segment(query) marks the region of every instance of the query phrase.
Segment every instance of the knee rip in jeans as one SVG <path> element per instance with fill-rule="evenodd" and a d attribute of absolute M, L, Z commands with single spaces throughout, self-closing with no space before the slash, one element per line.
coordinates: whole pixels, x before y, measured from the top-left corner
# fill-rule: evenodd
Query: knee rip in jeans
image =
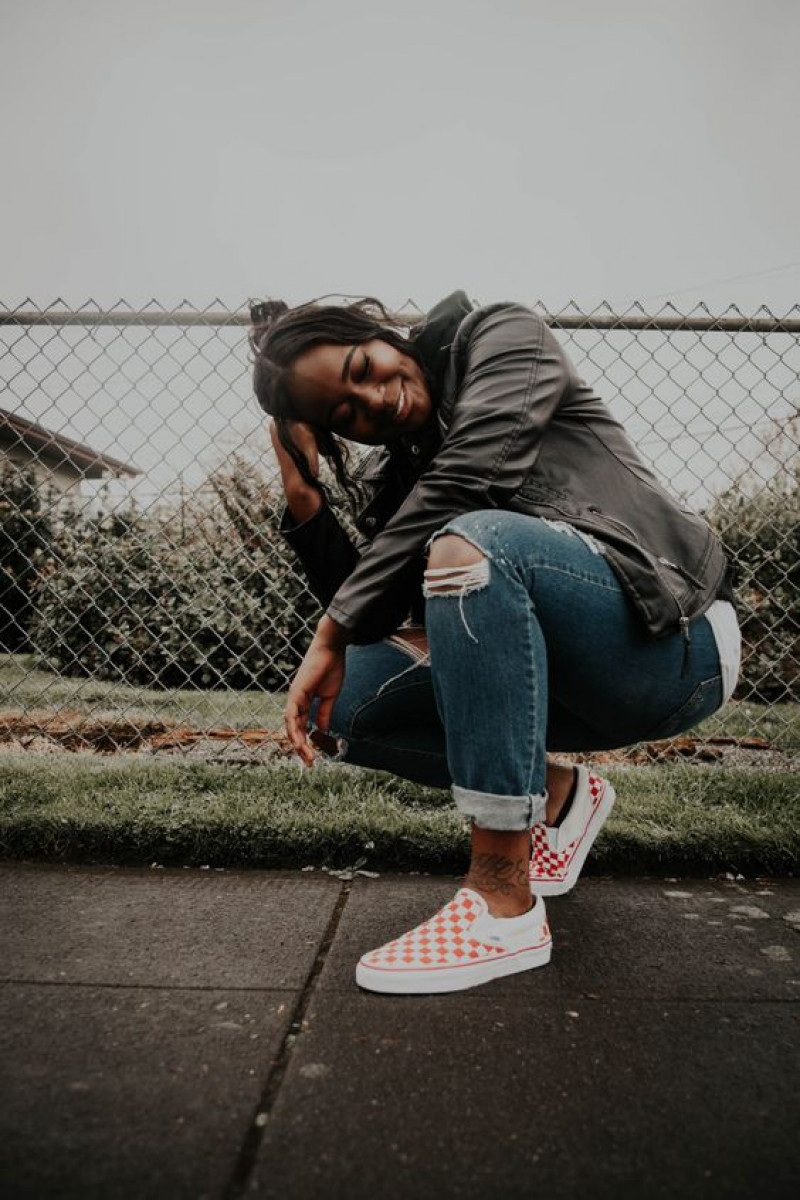
<path fill-rule="evenodd" d="M 473 642 L 478 643 L 467 622 L 464 612 L 463 602 L 465 597 L 488 586 L 490 579 L 490 564 L 488 558 L 474 545 L 456 534 L 447 534 L 471 549 L 470 561 L 461 565 L 453 565 L 429 566 L 424 573 L 423 594 L 427 600 L 433 597 L 453 597 L 458 599 L 460 616 L 466 632 Z M 474 553 L 480 555 L 475 561 Z"/>

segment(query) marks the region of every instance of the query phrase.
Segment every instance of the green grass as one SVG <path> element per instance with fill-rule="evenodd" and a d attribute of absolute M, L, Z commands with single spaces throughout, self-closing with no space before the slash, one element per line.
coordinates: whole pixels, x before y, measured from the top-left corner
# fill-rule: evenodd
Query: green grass
<path fill-rule="evenodd" d="M 188 724 L 196 728 L 206 728 L 217 725 L 235 728 L 281 728 L 285 694 L 276 693 L 179 689 L 161 690 L 136 688 L 121 683 L 63 677 L 34 667 L 32 655 L 0 655 L 0 711 L 55 711 L 64 709 L 92 716 L 96 720 L 125 717 L 131 719 L 151 720 L 155 718 Z M 777 748 L 789 751 L 800 750 L 800 703 L 782 703 L 769 706 L 735 701 L 693 731 L 697 735 L 759 736 L 767 739 Z"/>
<path fill-rule="evenodd" d="M 185 723 L 199 729 L 214 726 L 276 728 L 282 725 L 283 696 L 259 691 L 245 692 L 231 690 L 203 691 L 191 689 L 147 689 L 134 687 L 117 682 L 64 677 L 34 667 L 32 655 L 0 655 L 0 711 L 53 712 L 63 709 L 91 716 L 96 720 L 126 718 L 136 720 L 161 719 L 172 722 Z"/>
<path fill-rule="evenodd" d="M 322 769 L 305 771 L 293 765 L 239 769 L 219 765 L 157 762 L 132 756 L 115 758 L 61 752 L 46 756 L 7 751 L 0 756 L 0 854 L 4 857 L 116 863 L 294 867 L 308 865 L 342 867 L 364 858 L 369 869 L 463 870 L 467 862 L 468 831 L 446 792 L 419 787 L 377 772 Z M 800 860 L 800 796 L 794 774 L 678 765 L 614 769 L 609 772 L 619 793 L 618 803 L 594 850 L 589 870 L 617 874 L 708 874 L 722 871 L 793 875 Z"/>
<path fill-rule="evenodd" d="M 737 737 L 756 736 L 766 739 L 776 748 L 791 752 L 800 750 L 800 703 L 783 702 L 770 705 L 757 704 L 747 701 L 736 701 L 728 704 L 721 713 L 710 718 L 691 731 L 694 736 L 705 736 L 720 734 Z"/>
<path fill-rule="evenodd" d="M 0 856 L 98 862 L 284 866 L 347 866 L 364 857 L 374 869 L 462 870 L 466 863 L 469 831 L 445 792 L 422 788 L 381 773 L 329 770 L 304 771 L 291 764 L 257 767 L 156 760 L 140 755 L 45 754 L 0 751 Z M 610 769 L 620 799 L 592 854 L 590 869 L 609 873 L 704 874 L 727 870 L 751 873 L 794 874 L 800 861 L 800 797 L 796 773 L 680 764 Z M 0 711 L 56 712 L 65 709 L 102 719 L 163 719 L 202 728 L 212 726 L 280 728 L 283 696 L 260 693 L 141 690 L 110 682 L 66 679 L 34 668 L 30 657 L 0 655 Z M 786 751 L 800 750 L 800 704 L 758 706 L 739 702 L 697 728 L 696 734 L 759 735 Z"/>

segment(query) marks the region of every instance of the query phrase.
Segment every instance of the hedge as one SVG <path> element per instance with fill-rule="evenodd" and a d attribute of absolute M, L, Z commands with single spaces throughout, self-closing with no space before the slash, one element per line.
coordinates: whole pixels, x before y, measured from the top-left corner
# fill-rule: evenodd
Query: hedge
<path fill-rule="evenodd" d="M 54 542 L 54 554 L 40 585 L 32 642 L 41 663 L 67 675 L 85 675 L 151 686 L 280 690 L 286 687 L 303 653 L 317 609 L 275 527 L 273 497 L 248 465 L 238 460 L 228 473 L 212 476 L 212 487 L 191 500 L 180 513 L 143 514 L 132 508 L 129 513 L 80 521 L 62 529 Z"/>

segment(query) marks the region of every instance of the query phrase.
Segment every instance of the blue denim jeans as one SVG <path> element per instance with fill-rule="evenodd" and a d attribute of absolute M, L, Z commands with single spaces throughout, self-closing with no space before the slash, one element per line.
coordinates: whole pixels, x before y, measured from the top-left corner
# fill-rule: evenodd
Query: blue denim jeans
<path fill-rule="evenodd" d="M 342 757 L 350 763 L 388 771 L 431 786 L 450 787 L 457 807 L 483 828 L 519 831 L 544 818 L 546 752 L 603 750 L 678 735 L 715 711 L 722 703 L 722 684 L 715 638 L 704 616 L 692 621 L 689 656 L 681 633 L 655 639 L 646 630 L 598 545 L 568 526 L 517 513 L 491 510 L 473 512 L 452 520 L 436 534 L 457 533 L 484 556 L 465 586 L 436 594 L 438 580 L 426 579 L 426 623 L 431 662 L 417 662 L 392 641 L 347 648 L 345 683 L 335 705 L 330 732 L 342 740 Z"/>

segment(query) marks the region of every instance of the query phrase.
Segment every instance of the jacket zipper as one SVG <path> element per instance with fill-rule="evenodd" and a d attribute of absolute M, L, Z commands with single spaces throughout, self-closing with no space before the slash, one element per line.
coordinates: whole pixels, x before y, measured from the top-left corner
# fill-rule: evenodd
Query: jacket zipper
<path fill-rule="evenodd" d="M 704 584 L 687 570 L 679 565 L 664 557 L 659 557 L 658 561 L 664 565 L 673 569 L 687 579 L 697 587 L 702 589 Z"/>
<path fill-rule="evenodd" d="M 658 573 L 667 590 L 674 600 L 679 613 L 678 624 L 683 640 L 683 650 L 680 677 L 685 678 L 689 665 L 692 641 L 691 642 L 690 619 L 685 614 L 680 602 L 661 572 Z M 656 561 L 661 564 L 670 567 L 686 577 L 698 586 L 702 586 L 690 574 L 669 560 L 661 556 L 657 556 Z"/>
<path fill-rule="evenodd" d="M 689 666 L 691 647 L 690 619 L 686 616 L 678 599 L 661 573 L 659 572 L 665 587 L 674 600 L 679 613 L 678 624 L 683 640 L 683 651 L 681 669 L 681 678 L 685 678 Z M 636 545 L 641 545 L 634 531 L 623 522 L 598 509 L 589 508 L 589 511 L 596 511 L 598 515 L 626 532 Z M 673 569 L 698 587 L 702 587 L 701 583 L 688 571 L 662 556 L 655 556 L 658 563 Z"/>
<path fill-rule="evenodd" d="M 596 511 L 598 516 L 618 527 L 622 531 L 630 538 L 632 542 L 638 546 L 642 545 L 634 530 L 629 527 L 626 523 L 606 513 L 602 512 L 599 509 L 595 510 L 590 509 L 588 511 Z"/>
<path fill-rule="evenodd" d="M 682 614 L 678 622 L 682 632 L 684 644 L 681 671 L 681 678 L 685 678 L 688 669 L 691 646 L 691 637 L 689 627 L 689 618 Z"/>

